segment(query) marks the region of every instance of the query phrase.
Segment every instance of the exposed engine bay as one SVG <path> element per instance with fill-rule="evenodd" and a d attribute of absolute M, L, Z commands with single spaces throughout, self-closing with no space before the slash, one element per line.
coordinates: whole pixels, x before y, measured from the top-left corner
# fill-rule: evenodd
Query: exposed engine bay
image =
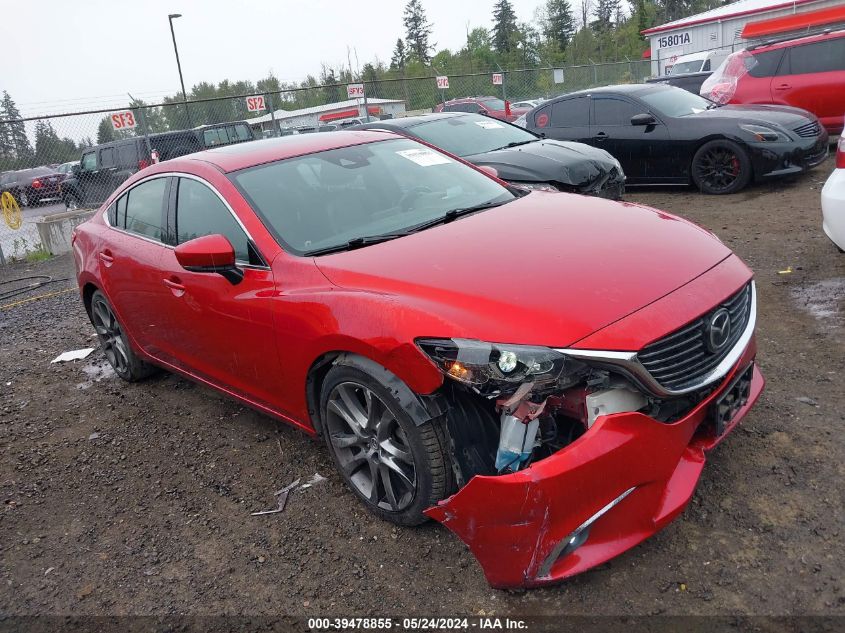
<path fill-rule="evenodd" d="M 499 345 L 468 339 L 428 339 L 416 341 L 448 379 L 441 390 L 448 403 L 448 427 L 452 442 L 453 465 L 459 487 L 465 485 L 474 475 L 501 475 L 519 471 L 564 449 L 587 431 L 601 415 L 638 411 L 656 420 L 668 423 L 680 418 L 712 391 L 706 390 L 663 400 L 639 387 L 629 378 L 610 367 L 581 361 L 552 348 L 511 345 Z"/>

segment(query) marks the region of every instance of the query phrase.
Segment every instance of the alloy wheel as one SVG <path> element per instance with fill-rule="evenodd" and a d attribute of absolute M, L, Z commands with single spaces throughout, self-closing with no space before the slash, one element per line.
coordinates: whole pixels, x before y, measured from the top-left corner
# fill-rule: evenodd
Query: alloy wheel
<path fill-rule="evenodd" d="M 27 207 L 29 204 L 28 194 L 24 191 L 23 190 L 20 194 L 20 200 L 21 206 Z"/>
<path fill-rule="evenodd" d="M 122 376 L 128 375 L 130 371 L 129 358 L 121 327 L 109 306 L 101 299 L 95 298 L 92 307 L 92 320 L 103 350 L 108 360 L 117 373 Z"/>
<path fill-rule="evenodd" d="M 340 468 L 360 495 L 373 505 L 388 511 L 397 512 L 404 510 L 414 501 L 417 486 L 415 465 L 408 439 L 398 420 L 383 401 L 369 388 L 354 382 L 343 382 L 334 387 L 328 397 L 326 407 L 326 430 Z"/>
<path fill-rule="evenodd" d="M 728 148 L 718 146 L 710 149 L 700 156 L 696 162 L 695 168 L 699 180 L 715 191 L 723 191 L 729 189 L 741 175 L 741 164 L 739 159 L 733 151 Z"/>

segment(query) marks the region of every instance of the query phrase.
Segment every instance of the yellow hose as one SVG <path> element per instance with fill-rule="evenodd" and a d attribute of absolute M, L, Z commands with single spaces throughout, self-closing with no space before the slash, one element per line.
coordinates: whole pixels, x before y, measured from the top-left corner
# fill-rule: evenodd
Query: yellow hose
<path fill-rule="evenodd" d="M 3 218 L 6 223 L 11 229 L 16 230 L 22 226 L 23 220 L 19 205 L 12 194 L 7 191 L 0 196 L 0 208 L 2 211 Z"/>

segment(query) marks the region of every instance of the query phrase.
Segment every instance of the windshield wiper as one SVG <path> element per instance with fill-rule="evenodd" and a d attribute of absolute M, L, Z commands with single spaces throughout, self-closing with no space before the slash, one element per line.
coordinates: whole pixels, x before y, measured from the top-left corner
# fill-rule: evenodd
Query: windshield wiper
<path fill-rule="evenodd" d="M 448 211 L 443 215 L 412 227 L 408 228 L 404 233 L 405 235 L 413 233 L 438 225 L 448 223 L 460 217 L 474 213 L 483 210 L 503 205 L 510 200 L 498 202 L 492 201 L 464 208 L 453 209 Z"/>
<path fill-rule="evenodd" d="M 497 151 L 503 149 L 507 149 L 535 142 L 540 139 L 527 139 L 529 140 L 511 142 L 502 147 L 498 148 L 493 151 Z"/>
<path fill-rule="evenodd" d="M 362 236 L 353 238 L 344 243 L 304 252 L 304 256 L 313 256 L 343 251 L 352 250 L 366 246 L 383 242 L 402 237 L 408 233 L 403 232 L 399 233 L 374 235 L 370 236 Z"/>

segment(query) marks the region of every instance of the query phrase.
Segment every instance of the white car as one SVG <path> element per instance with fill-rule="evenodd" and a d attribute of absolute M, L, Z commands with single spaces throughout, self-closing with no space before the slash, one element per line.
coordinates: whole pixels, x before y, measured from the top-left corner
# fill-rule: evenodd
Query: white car
<path fill-rule="evenodd" d="M 845 130 L 839 140 L 836 155 L 836 167 L 823 187 L 821 194 L 821 201 L 823 220 L 823 229 L 827 236 L 831 239 L 841 252 L 845 252 Z"/>
<path fill-rule="evenodd" d="M 512 108 L 533 108 L 539 105 L 545 101 L 542 99 L 530 99 L 516 102 L 510 104 Z"/>

